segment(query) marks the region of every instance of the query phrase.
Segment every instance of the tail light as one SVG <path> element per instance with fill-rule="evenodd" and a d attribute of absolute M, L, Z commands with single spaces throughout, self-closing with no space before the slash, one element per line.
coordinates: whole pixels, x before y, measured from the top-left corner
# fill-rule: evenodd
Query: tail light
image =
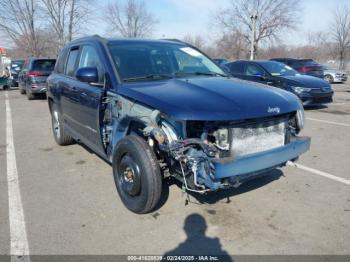
<path fill-rule="evenodd" d="M 35 76 L 33 77 L 38 76 L 45 76 L 48 74 L 46 72 L 34 71 L 30 71 L 26 74 L 29 76 Z"/>
<path fill-rule="evenodd" d="M 321 67 L 315 66 L 312 66 L 308 67 L 301 67 L 299 70 L 299 72 L 304 73 L 310 71 L 316 71 L 321 70 Z"/>
<path fill-rule="evenodd" d="M 298 70 L 302 73 L 304 73 L 311 70 L 310 68 L 306 67 L 302 67 Z"/>

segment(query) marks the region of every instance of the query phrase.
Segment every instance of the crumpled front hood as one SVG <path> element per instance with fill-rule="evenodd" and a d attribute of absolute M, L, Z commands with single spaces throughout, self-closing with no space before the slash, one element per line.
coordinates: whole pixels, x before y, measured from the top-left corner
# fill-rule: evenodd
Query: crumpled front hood
<path fill-rule="evenodd" d="M 306 75 L 298 75 L 294 76 L 284 76 L 279 78 L 281 78 L 289 84 L 291 85 L 304 87 L 311 88 L 315 88 L 328 87 L 329 85 L 330 84 L 326 81 L 320 78 L 315 77 Z"/>
<path fill-rule="evenodd" d="M 205 120 L 209 121 L 222 120 L 238 120 L 256 118 L 269 116 L 296 111 L 301 105 L 298 98 L 289 92 L 280 89 L 233 78 L 213 77 L 195 77 L 184 79 L 175 79 L 160 81 L 153 81 L 123 84 L 118 87 L 119 94 L 142 103 L 169 115 L 177 119 L 186 120 Z"/>

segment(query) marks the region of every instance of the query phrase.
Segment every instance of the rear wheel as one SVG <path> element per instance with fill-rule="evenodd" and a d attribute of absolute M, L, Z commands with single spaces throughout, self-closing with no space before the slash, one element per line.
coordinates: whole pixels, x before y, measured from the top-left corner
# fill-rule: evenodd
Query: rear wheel
<path fill-rule="evenodd" d="M 20 88 L 20 94 L 25 94 L 26 93 L 24 89 Z"/>
<path fill-rule="evenodd" d="M 27 99 L 29 100 L 33 100 L 35 97 L 35 95 L 31 92 L 28 90 L 26 90 Z"/>
<path fill-rule="evenodd" d="M 331 83 L 329 84 L 333 83 L 334 80 L 332 76 L 330 75 L 325 75 L 324 80 L 325 80 L 329 83 Z"/>
<path fill-rule="evenodd" d="M 27 96 L 28 101 L 29 100 L 33 100 L 35 98 L 34 94 L 30 93 L 31 92 L 26 92 Z"/>
<path fill-rule="evenodd" d="M 135 135 L 131 135 L 124 138 L 117 144 L 113 164 L 113 170 L 114 178 L 117 190 L 122 201 L 127 208 L 133 212 L 140 214 L 151 212 L 159 204 L 162 190 L 162 179 L 160 169 L 154 152 L 141 137 Z"/>
<path fill-rule="evenodd" d="M 55 104 L 52 104 L 51 114 L 52 122 L 52 128 L 54 137 L 57 144 L 64 146 L 65 145 L 69 145 L 74 143 L 74 139 L 70 136 L 66 134 L 65 130 L 63 124 L 62 126 L 61 118 L 60 114 Z"/>

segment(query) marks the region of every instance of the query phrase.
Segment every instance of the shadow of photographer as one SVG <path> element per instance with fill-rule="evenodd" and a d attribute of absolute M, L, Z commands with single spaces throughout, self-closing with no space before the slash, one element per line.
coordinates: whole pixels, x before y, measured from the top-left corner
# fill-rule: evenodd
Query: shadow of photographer
<path fill-rule="evenodd" d="M 183 242 L 179 244 L 176 248 L 165 253 L 163 257 L 172 256 L 209 256 L 213 256 L 218 257 L 218 261 L 233 261 L 229 254 L 224 250 L 222 248 L 219 238 L 211 238 L 206 236 L 207 224 L 203 216 L 196 213 L 190 215 L 185 219 L 184 226 L 184 230 L 188 238 Z"/>

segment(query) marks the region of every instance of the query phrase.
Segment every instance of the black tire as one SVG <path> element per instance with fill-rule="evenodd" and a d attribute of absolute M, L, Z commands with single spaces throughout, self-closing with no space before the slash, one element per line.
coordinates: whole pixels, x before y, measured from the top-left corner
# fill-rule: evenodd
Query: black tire
<path fill-rule="evenodd" d="M 160 201 L 162 189 L 162 178 L 159 165 L 154 152 L 148 145 L 144 139 L 136 135 L 129 135 L 118 142 L 113 161 L 113 172 L 115 184 L 120 197 L 126 208 L 135 213 L 142 214 L 152 212 L 159 203 Z"/>
<path fill-rule="evenodd" d="M 330 75 L 326 75 L 324 76 L 324 80 L 325 80 L 330 84 L 332 84 L 334 81 L 333 77 Z"/>
<path fill-rule="evenodd" d="M 52 103 L 51 108 L 52 129 L 56 143 L 62 146 L 70 145 L 74 143 L 75 142 L 73 138 L 71 136 L 67 135 L 63 125 L 61 123 L 61 116 L 59 111 L 55 104 L 53 104 Z"/>
<path fill-rule="evenodd" d="M 33 100 L 35 97 L 36 96 L 32 93 L 28 91 L 26 91 L 27 99 L 29 100 Z"/>
<path fill-rule="evenodd" d="M 26 93 L 25 90 L 20 88 L 20 94 L 22 94 L 22 95 Z"/>

